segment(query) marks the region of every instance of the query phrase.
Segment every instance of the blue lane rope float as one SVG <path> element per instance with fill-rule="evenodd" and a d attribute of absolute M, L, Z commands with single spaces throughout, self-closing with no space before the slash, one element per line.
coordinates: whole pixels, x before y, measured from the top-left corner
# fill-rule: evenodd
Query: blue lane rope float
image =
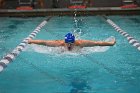
<path fill-rule="evenodd" d="M 33 39 L 37 34 L 38 33 L 39 33 L 42 27 L 45 26 L 50 19 L 52 17 L 48 17 L 48 18 L 38 25 L 34 31 L 26 38 L 10 53 L 9 53 L 0 60 L 0 72 L 1 72 L 6 68 L 9 63 L 13 61 L 13 59 L 16 59 L 14 58 L 20 54 L 20 52 L 22 52 L 25 47 L 28 43 L 29 39 Z"/>
<path fill-rule="evenodd" d="M 123 30 L 110 19 L 105 16 L 102 17 L 113 27 L 113 28 L 123 36 L 126 37 L 126 38 L 131 45 L 135 47 L 140 51 L 140 44 L 138 40 L 137 40 L 133 37 L 128 34 L 128 33 Z"/>

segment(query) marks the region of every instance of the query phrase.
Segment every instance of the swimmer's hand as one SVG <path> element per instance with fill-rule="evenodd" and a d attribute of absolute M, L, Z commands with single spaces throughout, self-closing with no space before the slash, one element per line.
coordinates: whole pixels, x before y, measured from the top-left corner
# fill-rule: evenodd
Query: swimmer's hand
<path fill-rule="evenodd" d="M 110 42 L 110 44 L 114 45 L 116 42 L 115 38 L 113 38 Z"/>
<path fill-rule="evenodd" d="M 28 44 L 31 44 L 32 43 L 32 39 L 29 39 L 28 42 Z"/>
<path fill-rule="evenodd" d="M 113 46 L 116 42 L 115 37 L 113 36 L 110 37 L 105 40 L 105 42 L 109 42 L 111 46 L 112 45 Z"/>

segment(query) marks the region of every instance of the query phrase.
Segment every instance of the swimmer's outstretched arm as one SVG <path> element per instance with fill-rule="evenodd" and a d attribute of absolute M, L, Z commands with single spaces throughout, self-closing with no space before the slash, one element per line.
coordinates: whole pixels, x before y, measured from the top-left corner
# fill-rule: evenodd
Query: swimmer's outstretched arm
<path fill-rule="evenodd" d="M 112 46 L 116 43 L 115 38 L 114 40 L 106 42 L 107 41 L 99 41 L 85 40 L 79 40 L 79 46 L 83 47 L 87 47 L 100 46 Z"/>
<path fill-rule="evenodd" d="M 64 41 L 62 40 L 30 40 L 29 39 L 28 44 L 35 44 L 47 46 L 54 47 L 63 46 L 64 45 Z"/>

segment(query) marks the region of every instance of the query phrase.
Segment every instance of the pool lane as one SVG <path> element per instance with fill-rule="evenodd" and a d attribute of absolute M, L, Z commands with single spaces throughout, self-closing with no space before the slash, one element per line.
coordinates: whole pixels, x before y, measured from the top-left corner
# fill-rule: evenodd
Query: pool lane
<path fill-rule="evenodd" d="M 39 33 L 42 27 L 46 25 L 46 24 L 50 19 L 52 17 L 48 17 L 48 18 L 39 24 L 39 26 L 37 26 L 35 30 L 26 38 L 10 53 L 9 53 L 0 60 L 0 72 L 2 72 L 13 59 L 16 59 L 14 58 L 20 54 L 20 52 L 22 52 L 25 47 L 28 43 L 29 38 L 30 39 L 33 39 L 37 34 L 38 33 Z"/>
<path fill-rule="evenodd" d="M 32 49 L 36 49 L 40 51 L 39 52 L 35 51 L 30 48 L 26 49 L 26 51 L 22 52 L 6 70 L 2 73 L 0 78 L 1 84 L 0 88 L 1 93 L 13 93 L 17 92 L 24 93 L 29 92 L 40 93 L 44 93 L 45 90 L 48 93 L 72 93 L 76 91 L 81 91 L 83 88 L 82 92 L 91 93 L 91 92 L 104 93 L 133 93 L 131 92 L 139 93 L 138 80 L 139 82 L 139 68 L 134 64 L 138 63 L 140 55 L 135 55 L 138 54 L 134 48 L 134 52 L 133 49 L 122 36 L 121 36 L 109 25 L 99 17 L 91 17 L 89 16 L 84 18 L 82 22 L 83 23 L 79 22 L 79 26 L 82 30 L 81 39 L 98 40 L 103 40 L 111 36 L 115 36 L 117 43 L 112 47 L 108 50 L 104 52 L 93 52 L 89 54 L 84 53 L 77 55 L 62 54 L 63 52 L 58 53 L 55 49 L 51 51 L 46 47 L 44 48 L 40 46 L 35 46 L 37 47 L 32 46 Z M 74 26 L 73 21 L 71 17 L 53 17 L 49 22 L 41 31 L 36 37 L 36 39 L 62 39 L 67 32 Z M 64 84 L 60 83 L 62 79 L 66 83 Z M 126 47 L 121 45 L 126 43 Z M 90 51 L 94 51 L 92 48 Z M 46 50 L 49 54 L 45 52 Z"/>
<path fill-rule="evenodd" d="M 135 47 L 140 51 L 140 44 L 138 40 L 137 40 L 126 32 L 127 31 L 122 30 L 119 26 L 110 19 L 105 16 L 102 17 L 108 22 L 106 23 L 108 23 L 118 32 L 123 36 L 126 37 L 126 38 L 131 45 Z"/>

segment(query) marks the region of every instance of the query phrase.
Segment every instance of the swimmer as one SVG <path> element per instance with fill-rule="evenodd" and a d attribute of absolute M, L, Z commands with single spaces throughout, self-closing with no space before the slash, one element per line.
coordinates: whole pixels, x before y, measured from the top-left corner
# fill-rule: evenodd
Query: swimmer
<path fill-rule="evenodd" d="M 51 47 L 56 47 L 63 46 L 69 51 L 73 50 L 75 46 L 78 46 L 82 48 L 83 47 L 87 47 L 102 46 L 113 46 L 115 43 L 116 42 L 115 39 L 111 41 L 107 42 L 103 41 L 99 41 L 87 40 L 75 40 L 75 36 L 71 33 L 69 33 L 65 35 L 65 40 L 29 40 L 28 43 L 30 44 L 34 44 L 43 45 Z"/>

